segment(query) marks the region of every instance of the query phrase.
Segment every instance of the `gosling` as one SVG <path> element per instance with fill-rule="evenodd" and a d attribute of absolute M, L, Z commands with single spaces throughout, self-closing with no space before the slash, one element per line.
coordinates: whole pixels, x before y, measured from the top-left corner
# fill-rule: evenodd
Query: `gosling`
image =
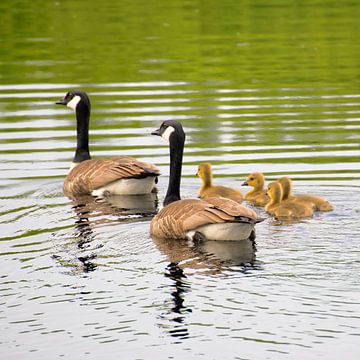
<path fill-rule="evenodd" d="M 239 203 L 243 202 L 243 196 L 239 190 L 228 187 L 218 185 L 214 186 L 212 183 L 212 168 L 210 163 L 201 163 L 198 167 L 197 176 L 201 178 L 202 182 L 202 185 L 199 191 L 199 198 L 206 199 L 212 197 L 222 197 L 226 198 L 231 199 Z"/>
<path fill-rule="evenodd" d="M 264 189 L 265 179 L 264 180 L 264 175 L 260 172 L 254 172 L 249 175 L 246 180 L 242 185 L 243 186 L 251 186 L 254 188 L 253 189 L 246 193 L 245 196 L 245 200 L 251 201 L 252 202 L 256 205 L 261 206 L 265 206 L 270 200 L 269 196 L 266 193 L 266 189 Z"/>
<path fill-rule="evenodd" d="M 285 202 L 281 201 L 283 195 L 281 186 L 279 182 L 276 181 L 269 184 L 268 187 L 267 193 L 270 198 L 270 202 L 265 206 L 265 210 L 276 218 L 279 219 L 285 219 L 289 220 L 294 219 L 298 219 L 311 217 L 313 214 L 313 209 L 309 206 L 299 203 L 293 203 Z"/>
<path fill-rule="evenodd" d="M 331 205 L 329 201 L 322 197 L 313 195 L 292 195 L 292 180 L 288 177 L 282 177 L 277 180 L 281 185 L 283 193 L 282 197 L 282 201 L 285 201 L 291 203 L 299 203 L 304 204 L 311 207 L 316 211 L 322 211 L 324 212 L 333 210 L 333 206 Z"/>

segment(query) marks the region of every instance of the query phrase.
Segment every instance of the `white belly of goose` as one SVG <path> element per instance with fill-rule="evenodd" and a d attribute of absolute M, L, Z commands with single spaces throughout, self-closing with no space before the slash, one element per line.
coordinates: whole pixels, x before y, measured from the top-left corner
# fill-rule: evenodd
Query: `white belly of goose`
<path fill-rule="evenodd" d="M 188 232 L 187 235 L 190 240 L 192 240 L 196 232 L 200 232 L 207 240 L 224 241 L 236 241 L 245 240 L 249 238 L 251 233 L 254 228 L 254 224 L 244 223 L 229 223 L 221 223 L 205 225 Z"/>
<path fill-rule="evenodd" d="M 93 190 L 92 193 L 93 196 L 103 196 L 107 194 L 128 195 L 137 195 L 151 193 L 151 192 L 155 185 L 155 177 L 151 176 L 146 178 L 140 179 L 121 179 L 111 183 L 103 187 Z"/>

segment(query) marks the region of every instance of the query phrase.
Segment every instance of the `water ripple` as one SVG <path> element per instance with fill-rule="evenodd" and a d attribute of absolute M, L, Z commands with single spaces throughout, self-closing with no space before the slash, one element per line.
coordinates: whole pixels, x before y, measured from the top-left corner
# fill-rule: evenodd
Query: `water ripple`
<path fill-rule="evenodd" d="M 1 260 L 7 272 L 0 279 L 1 306 L 0 315 L 5 328 L 0 345 L 6 348 L 16 346 L 28 354 L 51 353 L 46 347 L 56 341 L 65 345 L 58 355 L 71 357 L 66 346 L 75 342 L 83 349 L 95 349 L 90 354 L 104 356 L 94 344 L 101 344 L 115 351 L 120 344 L 125 355 L 134 347 L 144 346 L 159 359 L 166 348 L 170 358 L 176 343 L 186 355 L 204 357 L 210 352 L 217 358 L 226 358 L 226 351 L 241 342 L 243 353 L 252 358 L 254 345 L 264 357 L 274 358 L 289 354 L 312 354 L 321 346 L 342 343 L 355 343 L 359 335 L 357 290 L 359 270 L 357 236 L 359 208 L 356 197 L 359 188 L 358 103 L 359 95 L 352 91 L 340 93 L 337 89 L 281 88 L 271 90 L 238 88 L 230 83 L 192 83 L 185 81 L 161 81 L 93 84 L 54 84 L 0 85 L 0 111 L 3 135 L 0 140 L 0 206 Z M 211 160 L 216 183 L 239 188 L 246 175 L 255 170 L 264 171 L 268 182 L 286 174 L 294 178 L 294 189 L 300 193 L 313 192 L 326 197 L 334 204 L 336 210 L 293 225 L 268 219 L 257 226 L 256 242 L 191 244 L 186 241 L 171 242 L 148 237 L 149 222 L 163 198 L 167 186 L 169 157 L 167 145 L 148 134 L 166 119 L 181 120 L 187 132 L 183 171 L 182 197 L 196 197 L 201 183 L 195 176 L 197 163 Z M 72 88 L 86 88 L 90 94 L 93 108 L 90 135 L 92 157 L 131 155 L 155 162 L 161 168 L 157 198 L 131 207 L 123 205 L 129 199 L 120 198 L 101 201 L 89 197 L 73 202 L 62 195 L 62 184 L 75 150 L 75 118 L 70 109 L 58 108 L 52 103 Z M 221 339 L 225 344 L 220 351 L 210 339 Z M 188 345 L 195 342 L 197 350 L 186 350 Z M 261 216 L 267 216 L 263 209 L 256 209 Z"/>

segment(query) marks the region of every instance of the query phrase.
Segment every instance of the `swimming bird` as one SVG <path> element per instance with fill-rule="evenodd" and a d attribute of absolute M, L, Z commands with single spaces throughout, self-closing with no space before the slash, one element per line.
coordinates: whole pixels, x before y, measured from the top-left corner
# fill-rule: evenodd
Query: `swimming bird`
<path fill-rule="evenodd" d="M 276 181 L 268 184 L 268 188 L 267 193 L 270 198 L 270 202 L 265 206 L 265 210 L 270 214 L 280 219 L 299 219 L 313 216 L 313 211 L 311 207 L 305 205 L 300 203 L 291 203 L 282 201 L 282 190 L 281 186 L 279 182 Z"/>
<path fill-rule="evenodd" d="M 264 180 L 264 175 L 260 172 L 254 172 L 249 175 L 246 180 L 242 185 L 243 186 L 251 186 L 254 188 L 245 194 L 245 199 L 252 202 L 256 205 L 263 206 L 265 206 L 270 200 L 269 196 L 266 193 L 266 189 L 264 189 L 265 179 Z"/>
<path fill-rule="evenodd" d="M 254 232 L 254 228 L 255 224 L 263 220 L 259 218 L 254 211 L 230 199 L 219 197 L 213 197 L 205 200 L 201 199 L 185 199 L 181 200 L 180 191 L 181 174 L 185 136 L 181 123 L 171 120 L 167 120 L 162 123 L 159 129 L 152 132 L 152 134 L 160 136 L 169 142 L 170 152 L 170 174 L 168 187 L 164 202 L 164 206 L 160 211 L 152 220 L 150 226 L 150 231 L 151 235 L 160 238 L 186 239 L 193 240 L 244 240 L 249 238 Z"/>
<path fill-rule="evenodd" d="M 310 206 L 315 210 L 320 211 L 332 211 L 333 207 L 328 200 L 322 197 L 313 195 L 292 195 L 292 180 L 288 177 L 282 177 L 277 180 L 281 185 L 283 193 L 282 200 L 283 201 L 297 203 L 301 203 Z"/>
<path fill-rule="evenodd" d="M 91 106 L 89 98 L 85 92 L 78 90 L 68 91 L 62 99 L 56 102 L 56 104 L 67 106 L 75 111 L 77 124 L 77 146 L 70 170 L 64 182 L 64 191 L 67 196 L 71 197 L 82 195 L 90 194 L 94 196 L 103 196 L 108 194 L 129 195 L 150 193 L 154 188 L 160 171 L 154 164 L 140 161 L 132 157 L 122 156 L 105 159 L 93 160 L 90 155 L 89 148 L 89 133 L 90 111 Z"/>
<path fill-rule="evenodd" d="M 210 163 L 202 163 L 198 165 L 198 170 L 196 175 L 202 179 L 202 185 L 199 191 L 200 198 L 205 199 L 212 197 L 221 197 L 228 198 L 240 203 L 244 199 L 240 191 L 232 188 L 219 185 L 212 185 L 212 168 Z"/>

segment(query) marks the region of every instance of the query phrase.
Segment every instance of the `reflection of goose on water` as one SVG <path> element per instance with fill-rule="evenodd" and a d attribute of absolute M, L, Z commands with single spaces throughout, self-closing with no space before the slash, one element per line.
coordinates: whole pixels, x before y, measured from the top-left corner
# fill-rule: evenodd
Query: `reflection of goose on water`
<path fill-rule="evenodd" d="M 157 194 L 151 193 L 152 194 L 121 196 L 123 195 L 108 196 L 104 198 L 95 198 L 89 195 L 84 195 L 71 200 L 71 206 L 76 215 L 76 219 L 74 228 L 74 232 L 71 236 L 71 242 L 61 242 L 62 251 L 62 255 L 56 254 L 52 256 L 66 267 L 70 267 L 73 273 L 77 273 L 87 272 L 95 270 L 98 267 L 94 261 L 97 257 L 98 250 L 102 248 L 104 244 L 97 242 L 95 228 L 122 223 L 131 223 L 149 220 L 157 210 Z"/>
<path fill-rule="evenodd" d="M 64 98 L 56 102 L 56 104 L 65 105 L 75 111 L 77 123 L 77 146 L 72 166 L 64 182 L 64 191 L 67 196 L 72 197 L 80 195 L 89 194 L 96 196 L 102 196 L 105 194 L 127 194 L 129 195 L 150 193 L 154 189 L 157 177 L 160 173 L 158 168 L 153 164 L 140 161 L 134 158 L 125 156 L 96 160 L 91 160 L 88 141 L 89 137 L 90 105 L 90 101 L 86 93 L 78 90 L 74 90 L 67 93 Z"/>
<path fill-rule="evenodd" d="M 94 271 L 97 267 L 96 263 L 93 260 L 97 258 L 96 251 L 102 247 L 102 245 L 95 242 L 95 235 L 92 228 L 90 219 L 91 213 L 90 208 L 84 202 L 74 202 L 72 208 L 76 214 L 77 217 L 75 222 L 74 233 L 72 237 L 76 239 L 69 242 L 62 242 L 61 247 L 65 247 L 62 251 L 63 255 L 53 255 L 53 258 L 60 262 L 64 266 L 71 269 L 71 273 L 76 274 Z"/>
<path fill-rule="evenodd" d="M 214 275 L 230 269 L 235 270 L 233 266 L 242 266 L 239 270 L 243 272 L 255 265 L 255 258 L 256 248 L 254 239 L 248 239 L 241 241 L 203 241 L 191 243 L 189 240 L 168 239 L 152 238 L 159 251 L 165 255 L 169 263 L 165 270 L 165 276 L 174 282 L 164 289 L 169 292 L 172 302 L 172 307 L 166 307 L 166 311 L 161 314 L 161 328 L 164 320 L 168 320 L 164 327 L 170 336 L 182 339 L 190 337 L 187 321 L 187 314 L 191 313 L 193 310 L 186 301 L 186 294 L 191 291 L 191 283 L 185 274 L 186 270 L 200 270 L 202 274 Z"/>
<path fill-rule="evenodd" d="M 173 326 L 166 326 L 167 331 L 169 332 L 170 336 L 183 339 L 188 338 L 189 334 L 188 327 L 186 323 L 186 314 L 191 313 L 192 309 L 185 304 L 185 296 L 190 290 L 190 286 L 187 280 L 187 278 L 183 270 L 175 263 L 170 263 L 166 269 L 165 276 L 174 282 L 170 285 L 170 291 L 171 298 L 173 302 L 173 306 L 166 313 L 162 315 L 162 318 L 167 317 L 171 320 Z"/>
<path fill-rule="evenodd" d="M 256 247 L 255 240 L 251 238 L 241 241 L 201 241 L 189 242 L 188 240 L 166 239 L 158 238 L 153 236 L 152 238 L 159 251 L 164 254 L 170 263 L 178 264 L 180 268 L 185 269 L 185 268 L 194 270 L 199 269 L 207 271 L 211 273 L 217 273 L 222 271 L 230 266 L 254 265 L 256 258 Z"/>
<path fill-rule="evenodd" d="M 181 124 L 176 121 L 166 121 L 161 124 L 160 128 L 151 134 L 160 136 L 169 141 L 170 149 L 170 175 L 168 188 L 164 203 L 164 207 L 153 219 L 151 223 L 150 232 L 152 235 L 161 238 L 217 240 L 243 240 L 248 238 L 254 230 L 255 224 L 262 221 L 254 211 L 232 200 L 220 197 L 215 197 L 204 200 L 200 199 L 187 199 L 181 200 L 180 195 L 180 186 L 182 161 L 185 138 L 185 134 Z"/>
<path fill-rule="evenodd" d="M 111 222 L 129 222 L 139 220 L 144 220 L 153 215 L 157 212 L 158 204 L 157 193 L 149 193 L 151 194 L 137 195 L 113 195 L 100 198 L 95 198 L 89 195 L 81 196 L 71 200 L 74 209 L 81 207 L 82 212 L 91 223 L 104 224 Z"/>
<path fill-rule="evenodd" d="M 246 265 L 248 264 L 253 265 L 256 258 L 255 254 L 256 248 L 255 243 L 252 239 L 247 239 L 241 242 L 227 241 L 222 242 L 214 241 L 210 241 L 198 242 L 194 248 L 207 256 L 207 258 L 213 258 L 214 262 L 219 261 L 223 265 Z"/>

